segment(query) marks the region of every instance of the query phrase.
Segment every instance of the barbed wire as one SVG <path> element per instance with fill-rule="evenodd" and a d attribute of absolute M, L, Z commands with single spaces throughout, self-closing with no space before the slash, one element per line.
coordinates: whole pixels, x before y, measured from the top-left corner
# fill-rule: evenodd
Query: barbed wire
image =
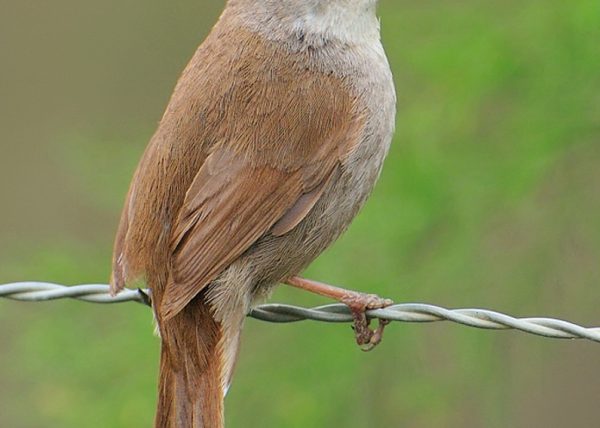
<path fill-rule="evenodd" d="M 371 319 L 378 319 L 401 322 L 422 323 L 448 321 L 476 328 L 498 330 L 513 329 L 540 336 L 563 339 L 585 339 L 600 343 L 600 327 L 589 328 L 559 319 L 535 317 L 531 318 L 517 318 L 501 313 L 484 309 L 450 309 L 428 304 L 405 303 L 392 305 L 387 308 L 367 311 L 367 316 Z M 94 284 L 67 286 L 44 282 L 20 282 L 0 285 L 0 298 L 29 302 L 46 301 L 69 298 L 94 303 L 112 304 L 132 301 L 144 304 L 148 304 L 147 291 L 126 289 L 114 297 L 109 294 L 109 286 L 104 284 Z M 254 309 L 249 316 L 259 320 L 276 323 L 287 323 L 308 320 L 339 323 L 352 322 L 353 318 L 347 306 L 342 304 L 333 304 L 309 308 L 281 304 L 265 304 Z"/>

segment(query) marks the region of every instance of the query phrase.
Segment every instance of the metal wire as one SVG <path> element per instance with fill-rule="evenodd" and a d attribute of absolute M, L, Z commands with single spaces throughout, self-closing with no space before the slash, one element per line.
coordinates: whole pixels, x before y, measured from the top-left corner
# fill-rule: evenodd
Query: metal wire
<path fill-rule="evenodd" d="M 588 328 L 562 320 L 549 318 L 516 318 L 505 314 L 483 309 L 448 309 L 434 305 L 409 303 L 407 304 L 397 304 L 383 309 L 371 310 L 366 313 L 369 318 L 393 321 L 422 323 L 441 321 L 449 321 L 476 328 L 497 330 L 506 329 L 514 329 L 543 337 L 566 339 L 585 339 L 600 343 L 600 327 Z M 136 290 L 126 289 L 113 298 L 110 294 L 108 285 L 98 284 L 71 286 L 40 282 L 22 282 L 0 285 L 0 298 L 32 302 L 70 298 L 88 302 L 109 304 L 131 301 L 147 304 L 147 297 L 144 290 Z M 308 320 L 343 323 L 354 321 L 347 306 L 339 303 L 311 308 L 306 308 L 282 304 L 267 304 L 257 307 L 248 315 L 259 320 L 277 323 L 287 323 Z"/>

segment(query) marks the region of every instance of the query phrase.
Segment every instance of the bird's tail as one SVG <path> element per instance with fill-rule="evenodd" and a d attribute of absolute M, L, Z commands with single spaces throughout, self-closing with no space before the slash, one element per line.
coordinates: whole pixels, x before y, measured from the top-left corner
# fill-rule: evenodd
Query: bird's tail
<path fill-rule="evenodd" d="M 218 344 L 222 335 L 221 325 L 213 317 L 206 302 L 202 296 L 198 296 L 177 315 L 162 323 L 158 320 L 162 339 L 159 380 L 158 401 L 155 423 L 155 428 L 223 428 L 223 405 L 222 370 Z"/>

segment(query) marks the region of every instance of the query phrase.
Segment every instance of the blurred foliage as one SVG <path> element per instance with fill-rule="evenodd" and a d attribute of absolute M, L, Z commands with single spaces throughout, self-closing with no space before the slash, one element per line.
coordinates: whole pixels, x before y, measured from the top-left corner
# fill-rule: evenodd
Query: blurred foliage
<path fill-rule="evenodd" d="M 430 302 L 455 307 L 483 306 L 520 315 L 551 315 L 589 324 L 600 323 L 596 300 L 600 273 L 600 4 L 597 0 L 561 1 L 557 0 L 416 2 L 381 0 L 383 38 L 396 79 L 399 102 L 396 137 L 379 184 L 371 200 L 345 236 L 310 267 L 307 276 L 408 301 Z M 218 14 L 221 2 L 106 1 L 93 4 L 63 0 L 33 9 L 25 2 L 4 6 L 0 22 L 0 48 L 0 79 L 8 96 L 0 100 L 1 157 L 0 190 L 4 203 L 0 213 L 1 261 L 0 281 L 39 279 L 68 283 L 103 282 L 108 277 L 112 236 L 131 173 L 168 97 L 177 74 Z M 237 375 L 226 404 L 228 427 L 590 427 L 600 416 L 596 403 L 600 385 L 593 373 L 600 350 L 593 344 L 544 340 L 515 333 L 473 331 L 453 325 L 391 325 L 383 344 L 371 354 L 360 353 L 347 326 L 307 323 L 279 326 L 248 320 Z M 149 427 L 153 418 L 158 351 L 150 311 L 140 305 L 101 306 L 70 302 L 27 304 L 0 302 L 0 426 L 13 427 Z M 306 304 L 320 304 L 323 300 L 281 287 L 272 300 Z"/>

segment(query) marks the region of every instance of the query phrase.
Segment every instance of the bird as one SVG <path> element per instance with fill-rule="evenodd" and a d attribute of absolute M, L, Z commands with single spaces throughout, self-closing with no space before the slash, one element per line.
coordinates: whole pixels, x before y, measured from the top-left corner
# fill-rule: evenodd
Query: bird
<path fill-rule="evenodd" d="M 364 311 L 389 305 L 391 301 L 372 295 L 343 289 L 302 278 L 298 274 L 345 231 L 370 194 L 380 174 L 395 128 L 396 96 L 391 69 L 381 42 L 377 0 L 227 0 L 222 13 L 180 76 L 165 111 L 136 168 L 125 201 L 115 239 L 111 279 L 112 294 L 141 280 L 148 285 L 161 346 L 155 427 L 218 428 L 224 426 L 223 400 L 231 383 L 245 317 L 255 305 L 265 301 L 278 284 L 285 283 L 347 303 L 355 317 L 356 342 L 368 350 L 380 341 L 384 323 L 372 332 Z"/>

